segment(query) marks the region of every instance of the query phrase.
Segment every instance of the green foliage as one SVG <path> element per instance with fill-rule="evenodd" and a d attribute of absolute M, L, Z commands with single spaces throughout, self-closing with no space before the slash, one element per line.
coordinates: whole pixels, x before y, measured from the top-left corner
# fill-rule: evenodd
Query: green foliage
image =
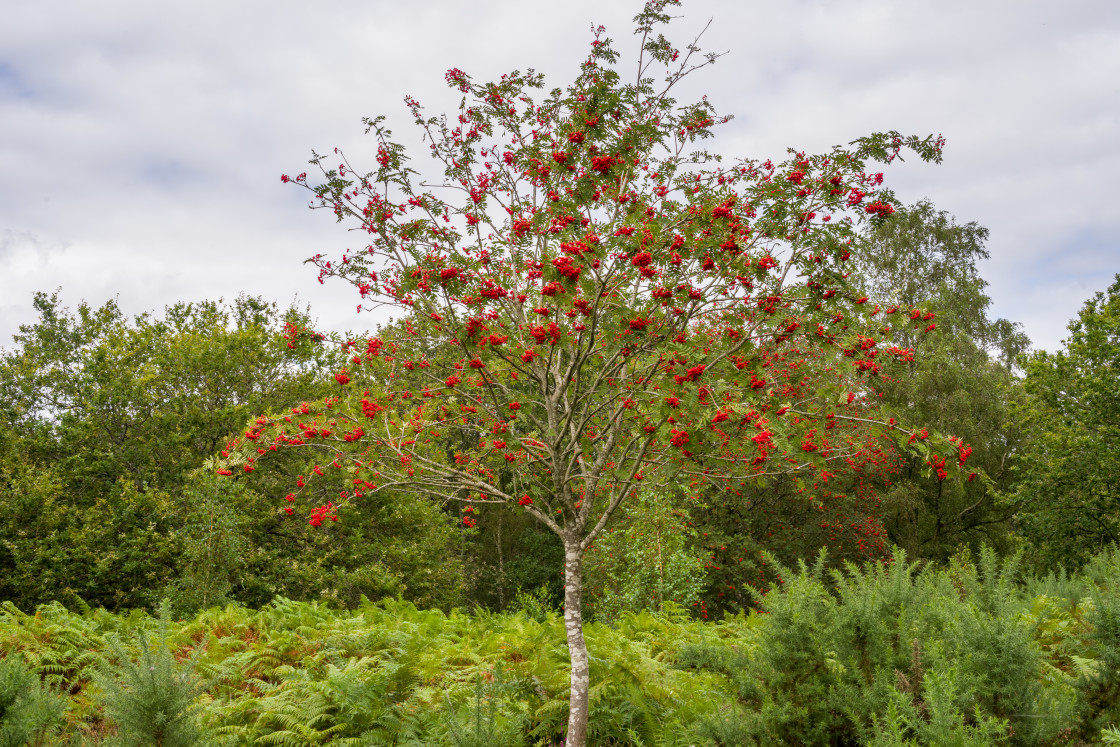
<path fill-rule="evenodd" d="M 138 629 L 133 647 L 138 651 L 138 659 L 133 661 L 131 651 L 115 636 L 107 637 L 108 651 L 114 666 L 105 665 L 94 679 L 100 689 L 105 716 L 118 732 L 114 741 L 123 745 L 175 747 L 188 747 L 199 743 L 201 736 L 195 713 L 195 701 L 207 687 L 195 674 L 199 651 L 180 664 L 169 646 L 169 611 L 166 603 L 161 610 L 155 641 L 150 640 L 146 630 Z"/>
<path fill-rule="evenodd" d="M 179 558 L 180 576 L 169 585 L 167 590 L 176 610 L 187 612 L 232 602 L 234 579 L 244 568 L 244 555 L 249 546 L 246 537 L 250 535 L 249 514 L 231 510 L 238 502 L 240 486 L 217 478 L 210 469 L 201 468 L 184 486 L 184 507 L 180 532 L 182 552 Z"/>
<path fill-rule="evenodd" d="M 558 611 L 553 601 L 553 597 L 548 587 L 543 585 L 535 590 L 526 591 L 519 587 L 509 608 L 509 612 L 522 612 L 532 619 L 541 622 L 547 620 L 550 614 L 554 614 Z"/>
<path fill-rule="evenodd" d="M 44 687 L 38 676 L 30 670 L 18 654 L 10 654 L 0 661 L 0 747 L 21 747 L 25 745 L 44 745 L 57 730 L 66 702 L 64 698 Z"/>
<path fill-rule="evenodd" d="M 105 647 L 104 635 L 108 630 L 129 629 L 136 623 L 137 615 L 117 618 L 101 610 L 94 611 L 85 606 L 85 615 L 73 614 L 57 603 L 42 606 L 32 615 L 25 614 L 8 601 L 0 604 L 0 656 L 24 658 L 32 670 L 40 674 L 44 682 L 56 692 L 70 694 L 66 716 L 66 727 L 79 737 L 96 740 L 104 730 L 99 706 L 86 689 L 102 662 L 101 652 Z"/>
<path fill-rule="evenodd" d="M 264 475 L 263 481 L 227 488 L 230 501 L 226 506 L 248 546 L 230 571 L 231 598 L 242 603 L 263 607 L 278 595 L 293 599 L 324 600 L 338 606 L 356 607 L 363 597 L 402 596 L 423 606 L 447 608 L 463 604 L 471 580 L 466 573 L 468 553 L 453 519 L 436 504 L 406 493 L 387 491 L 347 503 L 338 510 L 339 521 L 313 528 L 299 512 L 288 516 L 280 506 L 292 506 L 283 499 L 297 480 L 294 464 Z M 350 474 L 333 468 L 317 483 L 323 503 L 349 488 Z"/>
<path fill-rule="evenodd" d="M 0 617 L 0 652 L 20 652 L 54 673 L 56 685 L 70 692 L 66 736 L 97 742 L 113 732 L 110 715 L 125 737 L 156 721 L 157 699 L 134 687 L 138 678 L 154 677 L 156 690 L 178 696 L 163 712 L 178 713 L 190 702 L 211 743 L 476 745 L 484 738 L 496 744 L 553 744 L 563 736 L 567 718 L 567 654 L 562 621 L 554 612 L 535 619 L 524 613 L 501 615 L 420 610 L 406 602 L 365 603 L 352 612 L 335 612 L 323 605 L 280 600 L 257 613 L 234 605 L 208 610 L 183 623 L 154 624 L 146 615 L 115 616 L 98 609 L 75 615 L 54 604 L 28 616 L 11 606 Z M 678 610 L 661 615 L 623 615 L 615 629 L 590 624 L 587 636 L 604 656 L 593 661 L 592 723 L 597 744 L 687 744 L 698 716 L 715 713 L 730 692 L 721 676 L 677 670 L 669 665 L 680 642 L 714 641 L 717 631 L 690 621 Z M 190 701 L 192 669 L 206 678 L 206 692 L 196 701 Z M 114 694 L 106 702 L 92 682 Z M 183 666 L 174 659 L 194 653 Z M 123 647 L 120 638 L 136 642 Z"/>
<path fill-rule="evenodd" d="M 912 563 L 899 551 L 886 562 L 829 571 L 825 559 L 793 569 L 778 565 L 776 582 L 758 599 L 763 611 L 705 624 L 671 603 L 660 613 L 621 613 L 611 626 L 593 623 L 586 627 L 592 649 L 589 740 L 600 745 L 912 745 L 1022 745 L 1106 743 L 1120 711 L 1120 549 L 1095 556 L 1081 575 L 1021 576 L 1018 559 L 958 551 L 946 565 Z M 389 599 L 349 611 L 281 599 L 257 612 L 235 605 L 210 609 L 182 622 L 89 609 L 75 614 L 54 603 L 27 615 L 9 604 L 0 611 L 0 667 L 20 662 L 22 682 L 44 682 L 41 693 L 64 692 L 67 712 L 58 733 L 43 739 L 96 744 L 122 738 L 153 745 L 157 713 L 185 715 L 206 744 L 473 745 L 553 745 L 562 739 L 567 721 L 568 672 L 563 621 L 554 611 L 447 613 Z"/>
<path fill-rule="evenodd" d="M 989 231 L 975 222 L 960 224 L 925 200 L 901 210 L 872 228 L 868 236 L 868 250 L 857 258 L 857 275 L 869 293 L 902 310 L 917 305 L 933 310 L 937 333 L 923 334 L 927 319 L 912 324 L 895 322 L 891 330 L 896 345 L 914 350 L 914 361 L 902 375 L 884 381 L 882 403 L 902 416 L 942 433 L 955 435 L 972 448 L 964 471 L 978 474 L 971 480 L 938 479 L 926 456 L 900 454 L 891 488 L 880 491 L 883 520 L 892 542 L 906 549 L 913 558 L 946 559 L 962 543 L 976 550 L 982 543 L 1008 550 L 1013 510 L 995 500 L 998 493 L 1012 485 L 1015 454 L 1024 437 L 1014 407 L 1023 397 L 1021 383 L 1014 373 L 1015 359 L 1030 343 L 1014 322 L 988 318 L 990 302 L 977 266 L 990 255 L 984 245 Z M 941 454 L 952 465 L 960 454 Z M 880 318 L 892 320 L 885 305 Z"/>
<path fill-rule="evenodd" d="M 302 465 L 282 454 L 261 468 L 253 489 L 216 479 L 210 459 L 241 431 L 245 419 L 264 409 L 298 406 L 295 396 L 324 395 L 334 383 L 328 375 L 343 356 L 318 344 L 306 333 L 307 316 L 247 297 L 224 303 L 175 304 L 158 316 L 125 317 L 112 302 L 96 310 L 82 304 L 74 314 L 61 306 L 57 296 L 35 295 L 39 322 L 22 327 L 14 348 L 0 353 L 0 524 L 0 596 L 26 609 L 55 598 L 71 605 L 80 599 L 112 609 L 149 606 L 165 596 L 183 613 L 233 600 L 260 606 L 279 594 L 294 598 L 327 598 L 338 604 L 356 605 L 362 596 L 402 595 L 428 606 L 461 604 L 469 584 L 463 569 L 467 556 L 450 517 L 434 506 L 396 492 L 347 507 L 343 524 L 318 532 L 297 515 L 289 517 L 281 509 Z M 349 476 L 335 469 L 317 485 L 325 502 L 352 487 Z"/>
<path fill-rule="evenodd" d="M 695 531 L 688 526 L 688 514 L 679 507 L 685 500 L 664 491 L 641 492 L 628 504 L 621 508 L 615 524 L 598 538 L 587 554 L 584 567 L 585 577 L 586 608 L 595 619 L 608 623 L 617 620 L 624 612 L 635 613 L 645 610 L 661 611 L 668 602 L 688 607 L 698 601 L 704 577 L 703 568 L 693 547 Z"/>
<path fill-rule="evenodd" d="M 563 596 L 563 584 L 555 569 L 563 566 L 563 546 L 558 537 L 530 516 L 507 510 L 496 510 L 480 514 L 476 531 L 460 537 L 464 564 L 467 569 L 465 594 L 471 603 L 493 610 L 517 609 L 516 598 L 519 591 L 531 590 L 546 609 L 558 610 Z"/>
<path fill-rule="evenodd" d="M 923 681 L 920 695 L 892 690 L 884 718 L 872 717 L 874 735 L 868 743 L 869 747 L 917 747 L 921 745 L 944 745 L 948 747 L 984 747 L 1012 742 L 1008 722 L 985 714 L 978 708 L 973 712 L 962 711 L 962 697 L 968 695 L 960 692 L 956 670 L 932 673 Z"/>
<path fill-rule="evenodd" d="M 682 651 L 681 663 L 727 673 L 737 684 L 741 707 L 705 724 L 705 732 L 720 744 L 1012 744 L 1035 745 L 1057 737 L 1075 719 L 1077 696 L 1068 678 L 1044 678 L 1050 663 L 1038 637 L 1046 638 L 1040 619 L 1025 615 L 1032 603 L 1017 581 L 1015 559 L 1001 563 L 990 550 L 983 553 L 977 566 L 961 556 L 950 569 L 912 565 L 900 551 L 887 563 L 826 574 L 823 557 L 812 568 L 785 569 L 761 601 L 765 622 L 755 629 L 755 645 L 740 653 L 704 647 Z"/>
<path fill-rule="evenodd" d="M 1070 326 L 1064 350 L 1053 354 L 1041 350 L 1024 359 L 1029 402 L 1020 409 L 1020 416 L 1026 421 L 1029 438 L 1021 463 L 1021 478 L 1012 498 L 1022 517 L 1023 533 L 1037 548 L 1042 560 L 1079 566 L 1104 546 L 1120 540 L 1120 382 L 1120 274 L 1107 290 L 1088 300 Z"/>
<path fill-rule="evenodd" d="M 0 354 L 0 422 L 13 437 L 0 457 L 0 500 L 4 549 L 0 556 L 0 594 L 26 607 L 53 599 L 72 600 L 75 594 L 101 605 L 131 607 L 153 603 L 177 575 L 183 486 L 206 457 L 217 453 L 249 414 L 271 402 L 291 400 L 295 387 L 307 392 L 326 356 L 304 340 L 290 348 L 278 332 L 284 322 L 305 327 L 306 317 L 293 308 L 283 313 L 258 299 L 241 297 L 229 304 L 207 302 L 169 306 L 160 319 L 146 313 L 129 320 L 112 301 L 97 309 L 81 304 L 75 314 L 61 306 L 58 296 L 39 293 L 33 298 L 40 320 L 21 327 L 13 348 Z"/>
<path fill-rule="evenodd" d="M 1085 574 L 1092 582 L 1082 618 L 1089 632 L 1083 657 L 1074 657 L 1074 661 L 1081 665 L 1075 669 L 1075 685 L 1081 694 L 1081 716 L 1087 734 L 1093 729 L 1120 724 L 1120 594 L 1120 550 L 1114 546 L 1107 551 L 1094 556 L 1088 564 Z"/>
<path fill-rule="evenodd" d="M 457 706 L 453 703 L 451 693 L 446 694 L 447 713 L 451 716 L 446 722 L 449 741 L 455 747 L 515 747 L 522 743 L 522 735 L 527 716 L 525 704 L 510 696 L 516 696 L 516 682 L 506 683 L 502 668 L 498 668 L 492 673 L 478 674 L 475 681 L 473 701 Z"/>

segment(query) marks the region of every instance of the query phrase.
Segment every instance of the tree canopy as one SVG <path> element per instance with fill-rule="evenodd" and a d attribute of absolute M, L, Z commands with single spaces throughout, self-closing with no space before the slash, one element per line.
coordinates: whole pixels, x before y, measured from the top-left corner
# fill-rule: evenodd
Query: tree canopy
<path fill-rule="evenodd" d="M 331 536 L 291 522 L 269 496 L 295 479 L 299 457 L 288 453 L 273 461 L 253 486 L 217 480 L 208 464 L 248 416 L 328 389 L 342 355 L 323 346 L 306 332 L 311 320 L 297 308 L 283 309 L 255 298 L 175 304 L 160 312 L 126 317 L 114 302 L 68 310 L 55 295 L 38 293 L 33 300 L 40 319 L 22 327 L 11 348 L 0 353 L 0 549 L 0 597 L 25 607 L 56 600 L 120 608 L 151 607 L 168 595 L 181 610 L 232 600 L 264 605 L 277 594 L 303 598 L 324 595 L 344 603 L 357 603 L 362 595 L 403 594 L 424 604 L 454 606 L 465 582 L 454 547 L 455 531 L 438 507 L 386 492 L 374 504 L 350 508 L 353 520 Z"/>
<path fill-rule="evenodd" d="M 1030 402 L 1022 409 L 1030 438 L 1021 462 L 1021 478 L 1015 491 L 1017 509 L 1023 513 L 1025 535 L 1036 543 L 1045 558 L 1079 566 L 1100 548 L 1120 540 L 1120 385 L 1120 274 L 1106 290 L 1091 297 L 1068 326 L 1069 334 L 1064 350 L 1053 353 L 1038 351 L 1023 359 Z"/>

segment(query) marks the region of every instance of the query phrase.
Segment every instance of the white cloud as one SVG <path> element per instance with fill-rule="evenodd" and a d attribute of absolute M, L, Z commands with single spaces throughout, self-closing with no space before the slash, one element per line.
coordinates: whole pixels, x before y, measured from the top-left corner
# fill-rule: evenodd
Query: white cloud
<path fill-rule="evenodd" d="M 21 240 L 0 254 L 8 285 L 0 306 L 0 340 L 6 341 L 19 323 L 31 321 L 31 294 L 62 285 L 67 300 L 100 303 L 119 294 L 122 308 L 133 313 L 176 301 L 249 291 L 285 302 L 298 292 L 328 324 L 359 326 L 347 288 L 320 288 L 301 260 L 313 252 L 343 249 L 351 238 L 323 215 L 305 211 L 303 195 L 279 183 L 279 173 L 300 171 L 310 151 L 341 146 L 358 160 L 369 144 L 361 135 L 360 117 L 386 113 L 399 136 L 409 130 L 400 99 L 409 92 L 438 112 L 457 102 L 441 78 L 453 65 L 484 79 L 512 68 L 537 68 L 559 86 L 571 76 L 587 46 L 591 23 L 604 23 L 623 51 L 635 47 L 629 24 L 638 4 L 573 0 L 560 6 L 535 0 L 474 2 L 239 2 L 145 3 L 138 0 L 9 2 L 0 41 L 0 230 Z M 729 54 L 688 84 L 687 95 L 709 94 L 719 110 L 738 115 L 715 142 L 727 155 L 781 156 L 787 146 L 818 150 L 880 128 L 947 135 L 946 163 L 937 167 L 909 163 L 889 167 L 888 180 L 907 202 L 927 197 L 962 220 L 989 226 L 992 260 L 985 269 L 997 313 L 1021 321 L 1039 346 L 1056 348 L 1065 323 L 1092 291 L 1105 287 L 1120 265 L 1120 220 L 1110 182 L 1120 166 L 1120 6 L 1110 0 L 939 2 L 784 0 L 685 0 L 674 34 L 682 41 L 714 18 L 703 45 Z M 1060 264 L 1066 281 L 1050 283 L 1054 264 Z"/>

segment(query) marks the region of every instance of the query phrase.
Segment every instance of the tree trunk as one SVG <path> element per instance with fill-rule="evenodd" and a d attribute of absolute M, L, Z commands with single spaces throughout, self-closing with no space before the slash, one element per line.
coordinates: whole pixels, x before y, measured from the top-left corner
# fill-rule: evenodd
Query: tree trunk
<path fill-rule="evenodd" d="M 565 574 L 564 619 L 571 666 L 569 718 L 565 747 L 584 747 L 586 740 L 589 710 L 589 666 L 587 649 L 583 634 L 581 604 L 582 572 L 581 568 L 583 553 L 578 540 L 565 542 Z"/>

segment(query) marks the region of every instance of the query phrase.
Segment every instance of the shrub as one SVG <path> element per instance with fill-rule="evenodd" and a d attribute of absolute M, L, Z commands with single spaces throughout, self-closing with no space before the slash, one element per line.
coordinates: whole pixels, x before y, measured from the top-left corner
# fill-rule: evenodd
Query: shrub
<path fill-rule="evenodd" d="M 904 552 L 896 551 L 888 562 L 826 573 L 823 554 L 811 568 L 802 563 L 797 571 L 777 566 L 777 582 L 759 599 L 765 617 L 757 630 L 757 644 L 741 654 L 691 649 L 682 654 L 682 663 L 723 672 L 738 686 L 739 706 L 705 722 L 702 732 L 718 744 L 1006 744 L 1036 745 L 1056 737 L 1074 716 L 1073 692 L 1059 683 L 1043 681 L 1045 654 L 1022 616 L 1030 603 L 1016 584 L 1016 558 L 1000 563 L 991 552 L 983 552 L 978 567 L 961 557 L 947 570 L 908 564 Z"/>
<path fill-rule="evenodd" d="M 102 701 L 106 716 L 118 729 L 118 741 L 124 745 L 172 747 L 187 747 L 199 743 L 201 736 L 195 712 L 195 701 L 207 686 L 194 672 L 201 649 L 196 649 L 194 656 L 180 665 L 168 645 L 169 611 L 165 602 L 158 622 L 157 637 L 153 643 L 144 630 L 137 631 L 135 645 L 139 652 L 139 660 L 135 662 L 119 638 L 111 636 L 106 640 L 116 666 L 105 665 L 95 678 L 102 691 Z"/>
<path fill-rule="evenodd" d="M 18 655 L 10 654 L 0 662 L 0 747 L 21 747 L 25 745 L 49 744 L 46 740 L 56 732 L 65 706 L 65 699 L 45 687 L 38 677 Z"/>

